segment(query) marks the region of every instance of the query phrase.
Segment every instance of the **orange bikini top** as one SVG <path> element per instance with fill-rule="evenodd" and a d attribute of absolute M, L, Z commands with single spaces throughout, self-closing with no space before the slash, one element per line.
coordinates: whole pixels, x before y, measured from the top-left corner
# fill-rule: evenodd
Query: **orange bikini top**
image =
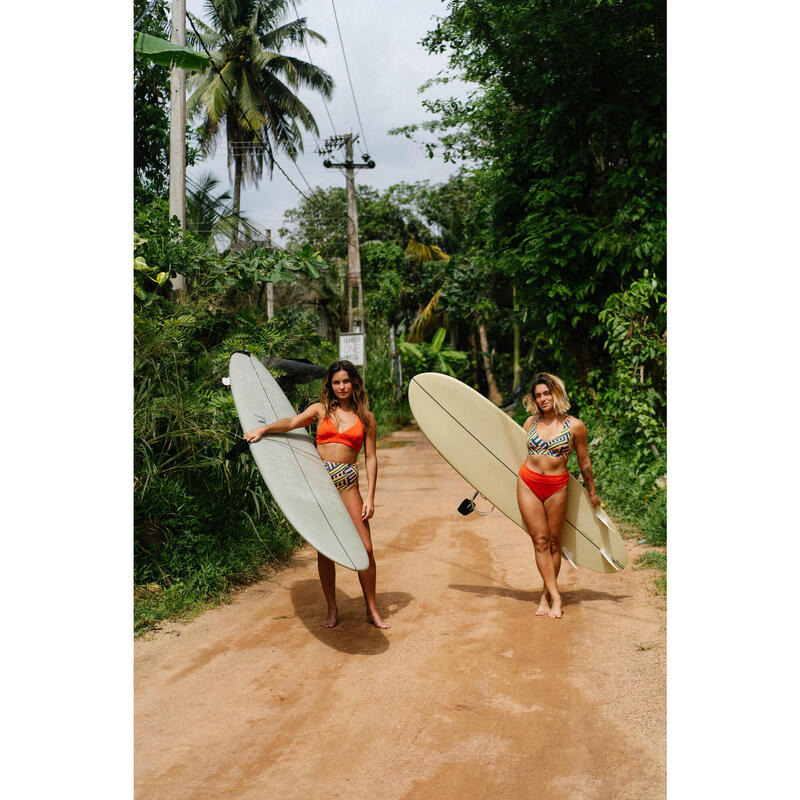
<path fill-rule="evenodd" d="M 345 445 L 358 452 L 360 451 L 364 437 L 364 432 L 361 420 L 357 419 L 356 423 L 344 432 L 339 432 L 330 418 L 326 417 L 319 423 L 317 430 L 316 439 L 316 444 L 340 443 Z"/>

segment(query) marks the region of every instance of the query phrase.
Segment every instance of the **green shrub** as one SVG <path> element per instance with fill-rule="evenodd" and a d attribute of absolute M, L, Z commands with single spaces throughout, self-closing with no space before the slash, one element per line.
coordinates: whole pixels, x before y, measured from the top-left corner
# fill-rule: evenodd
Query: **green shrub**
<path fill-rule="evenodd" d="M 295 280 L 300 269 L 311 277 L 320 265 L 309 252 L 295 262 L 283 254 L 279 264 L 270 253 L 216 253 L 190 235 L 180 238 L 174 224 L 167 224 L 163 203 L 155 203 L 137 213 L 134 336 L 134 543 L 135 624 L 138 631 L 163 618 L 190 613 L 192 609 L 222 597 L 233 588 L 260 576 L 269 562 L 285 557 L 301 541 L 277 508 L 249 455 L 231 463 L 223 455 L 242 434 L 231 393 L 222 383 L 232 350 L 246 349 L 258 356 L 291 356 L 331 362 L 336 349 L 315 334 L 316 317 L 298 309 L 281 309 L 271 321 L 257 302 L 263 280 Z M 187 277 L 188 293 L 179 305 L 168 297 L 169 283 L 152 277 L 179 271 Z M 289 399 L 301 406 L 303 399 L 298 391 Z"/>

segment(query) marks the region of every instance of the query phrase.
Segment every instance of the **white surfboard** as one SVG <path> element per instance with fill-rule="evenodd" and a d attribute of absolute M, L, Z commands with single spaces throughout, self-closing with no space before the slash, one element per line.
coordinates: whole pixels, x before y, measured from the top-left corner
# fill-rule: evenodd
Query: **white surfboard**
<path fill-rule="evenodd" d="M 525 531 L 525 527 L 518 507 L 516 495 L 518 472 L 527 455 L 527 437 L 521 426 L 475 390 L 454 378 L 440 373 L 422 373 L 411 378 L 408 394 L 413 415 L 427 439 L 452 467 L 491 503 Z M 627 549 L 620 535 L 605 512 L 593 506 L 586 491 L 576 479 L 569 477 L 567 509 L 561 532 L 562 552 L 571 563 L 599 572 L 610 573 L 624 568 L 628 559 Z"/>
<path fill-rule="evenodd" d="M 250 451 L 270 492 L 288 520 L 302 537 L 319 552 L 345 567 L 359 571 L 368 568 L 368 555 L 356 528 L 307 431 L 303 428 L 283 434 L 268 435 L 250 446 Z M 296 412 L 270 373 L 254 356 L 238 350 L 230 358 L 230 384 L 242 428 L 245 432 L 286 417 L 296 416 Z"/>

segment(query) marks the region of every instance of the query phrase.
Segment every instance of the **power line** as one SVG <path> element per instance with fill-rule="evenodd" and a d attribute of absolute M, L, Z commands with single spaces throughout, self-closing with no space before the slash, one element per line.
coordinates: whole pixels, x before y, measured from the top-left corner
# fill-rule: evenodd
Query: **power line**
<path fill-rule="evenodd" d="M 359 129 L 368 153 L 369 151 L 368 145 L 364 133 L 353 87 L 341 32 L 335 6 L 334 0 L 331 1 L 335 20 L 348 80 L 350 87 L 356 113 L 359 124 Z M 362 156 L 364 151 L 362 149 Z"/>
<path fill-rule="evenodd" d="M 159 0 L 152 0 L 151 4 L 134 24 L 134 29 L 137 29 L 141 23 L 150 13 L 158 1 Z"/>
<path fill-rule="evenodd" d="M 324 96 L 322 96 L 322 101 L 334 135 L 336 135 L 335 126 L 332 119 L 329 108 Z M 307 41 L 304 39 L 304 45 L 310 64 L 314 66 L 311 56 Z M 292 0 L 292 4 L 296 15 L 299 17 L 299 13 L 297 10 L 295 1 Z M 312 135 L 314 138 L 315 142 L 319 147 L 319 141 L 312 131 Z"/>

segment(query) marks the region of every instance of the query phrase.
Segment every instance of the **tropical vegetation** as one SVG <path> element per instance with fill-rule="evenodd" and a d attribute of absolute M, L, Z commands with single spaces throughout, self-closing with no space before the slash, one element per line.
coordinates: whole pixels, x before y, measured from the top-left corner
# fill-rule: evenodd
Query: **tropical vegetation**
<path fill-rule="evenodd" d="M 451 374 L 473 385 L 521 422 L 526 415 L 521 400 L 535 371 L 556 372 L 566 381 L 575 412 L 589 427 L 591 456 L 600 495 L 631 534 L 663 550 L 666 539 L 665 4 L 640 0 L 537 0 L 522 5 L 491 0 L 454 0 L 422 42 L 429 51 L 447 53 L 451 70 L 435 81 L 463 78 L 473 87 L 467 99 L 423 100 L 431 121 L 395 129 L 458 167 L 446 182 L 406 182 L 384 189 L 356 187 L 367 337 L 367 382 L 381 434 L 410 420 L 404 390 L 412 374 L 429 369 Z M 323 70 L 280 54 L 282 44 L 315 36 L 303 20 L 285 21 L 287 2 L 210 0 L 207 26 L 194 20 L 240 104 L 235 105 L 212 68 L 196 77 L 191 94 L 204 155 L 224 132 L 233 173 L 233 195 L 208 177 L 190 187 L 186 236 L 166 213 L 166 68 L 136 59 L 135 252 L 135 569 L 137 625 L 142 628 L 216 598 L 257 576 L 298 543 L 248 459 L 224 459 L 239 429 L 229 392 L 221 382 L 232 349 L 327 363 L 336 356 L 336 334 L 346 326 L 346 190 L 316 188 L 287 213 L 281 233 L 287 250 L 235 246 L 244 221 L 237 201 L 242 180 L 257 180 L 279 150 L 290 158 L 300 148 L 299 128 L 315 128 L 296 92 L 300 85 L 328 95 L 332 82 Z M 187 277 L 187 295 L 179 305 L 170 295 L 168 278 L 179 270 Z M 301 383 L 290 399 L 299 406 L 311 401 L 320 386 Z M 164 38 L 162 3 L 141 30 Z M 275 314 L 268 313 L 264 288 L 274 286 Z M 657 556 L 642 565 L 665 563 Z"/>

